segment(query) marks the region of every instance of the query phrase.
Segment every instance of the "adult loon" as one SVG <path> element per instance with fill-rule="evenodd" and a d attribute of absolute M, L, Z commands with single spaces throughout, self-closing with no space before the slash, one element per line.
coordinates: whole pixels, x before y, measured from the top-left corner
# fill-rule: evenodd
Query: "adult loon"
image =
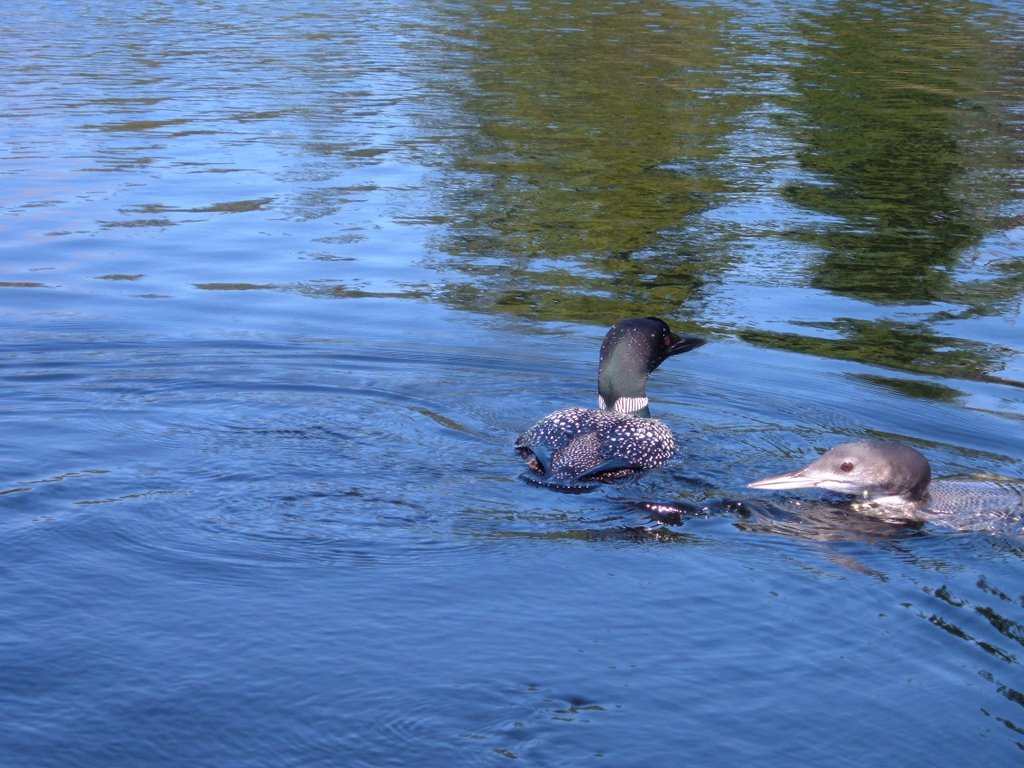
<path fill-rule="evenodd" d="M 1020 522 L 1024 519 L 1024 483 L 971 479 L 944 479 L 932 481 L 930 465 L 923 455 L 911 447 L 894 441 L 864 440 L 836 445 L 803 469 L 761 479 L 748 484 L 749 488 L 776 489 L 819 488 L 857 496 L 854 507 L 857 511 L 888 519 L 940 523 L 962 529 L 996 529 L 1011 519 Z"/>
<path fill-rule="evenodd" d="M 526 479 L 563 490 L 578 491 L 591 490 L 599 483 L 663 465 L 674 452 L 675 442 L 670 429 L 663 423 L 650 417 L 646 386 L 649 375 L 668 357 L 695 349 L 705 343 L 703 339 L 677 336 L 660 318 L 647 317 L 622 320 L 608 331 L 600 349 L 598 380 L 598 409 L 566 408 L 548 415 L 519 436 L 515 444 L 516 451 L 527 463 Z"/>

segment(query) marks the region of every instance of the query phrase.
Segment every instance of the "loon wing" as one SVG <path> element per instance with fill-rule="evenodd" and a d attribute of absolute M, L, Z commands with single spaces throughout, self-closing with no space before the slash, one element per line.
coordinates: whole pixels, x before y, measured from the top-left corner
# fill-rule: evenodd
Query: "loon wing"
<path fill-rule="evenodd" d="M 636 464 L 625 457 L 621 456 L 614 456 L 590 468 L 576 477 L 577 480 L 595 479 L 602 475 L 614 473 L 640 471 L 640 468 Z"/>

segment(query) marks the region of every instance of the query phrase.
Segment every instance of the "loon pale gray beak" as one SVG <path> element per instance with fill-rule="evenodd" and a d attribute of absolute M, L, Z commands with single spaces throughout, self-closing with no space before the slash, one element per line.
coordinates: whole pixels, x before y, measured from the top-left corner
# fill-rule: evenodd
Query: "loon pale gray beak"
<path fill-rule="evenodd" d="M 800 470 L 764 478 L 748 483 L 747 487 L 751 488 L 779 490 L 817 487 L 820 481 L 827 478 L 816 478 L 805 474 L 806 469 Z"/>

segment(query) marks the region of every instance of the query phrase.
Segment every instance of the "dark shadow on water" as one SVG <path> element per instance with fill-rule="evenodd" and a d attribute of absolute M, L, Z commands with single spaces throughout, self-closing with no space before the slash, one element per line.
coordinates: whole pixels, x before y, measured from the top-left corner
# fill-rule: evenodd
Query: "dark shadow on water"
<path fill-rule="evenodd" d="M 688 521 L 708 518 L 713 515 L 730 518 L 736 528 L 746 532 L 772 534 L 814 541 L 857 541 L 890 540 L 919 534 L 922 526 L 914 524 L 900 524 L 859 515 L 842 506 L 823 503 L 799 504 L 778 504 L 757 500 L 712 499 L 700 504 L 682 501 L 657 502 L 647 501 L 627 501 L 624 506 L 631 511 L 646 514 L 653 525 L 677 527 L 686 525 Z"/>

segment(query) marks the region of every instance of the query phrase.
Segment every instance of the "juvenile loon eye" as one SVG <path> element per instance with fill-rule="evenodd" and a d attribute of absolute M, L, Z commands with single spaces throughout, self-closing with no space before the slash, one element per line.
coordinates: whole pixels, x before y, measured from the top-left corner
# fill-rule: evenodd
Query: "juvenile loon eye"
<path fill-rule="evenodd" d="M 852 461 L 845 461 L 839 467 L 840 471 L 844 473 L 848 473 L 853 470 L 855 465 Z"/>

